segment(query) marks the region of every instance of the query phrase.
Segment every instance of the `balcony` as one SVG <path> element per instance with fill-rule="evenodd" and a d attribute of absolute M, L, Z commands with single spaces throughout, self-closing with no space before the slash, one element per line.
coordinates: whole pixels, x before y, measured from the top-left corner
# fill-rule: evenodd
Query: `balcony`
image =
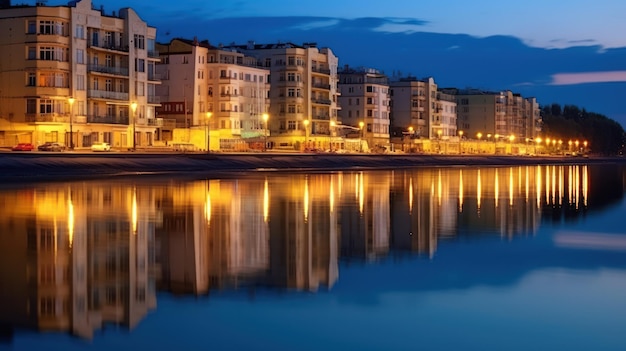
<path fill-rule="evenodd" d="M 88 89 L 88 97 L 91 98 L 98 99 L 115 100 L 119 100 L 128 101 L 129 99 L 129 94 L 127 93 L 110 91 L 94 90 L 90 89 L 89 91 Z"/>
<path fill-rule="evenodd" d="M 315 73 L 319 73 L 327 75 L 330 75 L 330 69 L 327 69 L 319 67 L 313 66 L 311 69 L 311 71 Z"/>
<path fill-rule="evenodd" d="M 159 58 L 159 52 L 154 50 L 148 50 L 147 52 L 147 56 L 150 58 Z"/>
<path fill-rule="evenodd" d="M 106 74 L 116 75 L 128 77 L 129 73 L 129 69 L 125 67 L 114 67 L 99 65 L 89 64 L 88 67 L 88 71 L 90 72 L 94 72 Z"/>
<path fill-rule="evenodd" d="M 319 83 L 315 83 L 311 85 L 313 86 L 311 87 L 319 89 L 330 90 L 331 88 L 330 84 Z"/>
<path fill-rule="evenodd" d="M 160 96 L 153 96 L 149 95 L 147 98 L 148 103 L 153 104 L 159 104 L 161 103 L 160 98 Z"/>
<path fill-rule="evenodd" d="M 311 98 L 311 101 L 315 104 L 331 105 L 332 103 L 333 102 L 329 99 L 317 98 Z"/>
<path fill-rule="evenodd" d="M 162 127 L 164 124 L 163 118 L 150 118 L 148 119 L 147 120 L 147 125 L 150 126 Z"/>
<path fill-rule="evenodd" d="M 87 123 L 109 124 L 128 125 L 129 125 L 129 117 L 125 116 L 98 116 L 88 115 L 87 118 Z"/>
<path fill-rule="evenodd" d="M 51 113 L 46 114 L 27 114 L 25 117 L 26 122 L 31 123 L 69 123 L 70 117 L 69 119 L 69 114 Z"/>
<path fill-rule="evenodd" d="M 114 51 L 127 54 L 129 51 L 129 47 L 127 46 L 120 46 L 112 44 L 110 44 L 106 42 L 101 43 L 90 41 L 88 41 L 88 46 L 89 48 L 100 49 L 107 51 Z"/>
<path fill-rule="evenodd" d="M 151 81 L 160 81 L 161 79 L 161 75 L 157 73 L 148 73 L 148 80 Z"/>

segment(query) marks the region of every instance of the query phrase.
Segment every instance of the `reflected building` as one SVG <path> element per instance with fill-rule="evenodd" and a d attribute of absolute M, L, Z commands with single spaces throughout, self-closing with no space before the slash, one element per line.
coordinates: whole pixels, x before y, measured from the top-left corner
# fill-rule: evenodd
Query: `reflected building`
<path fill-rule="evenodd" d="M 46 184 L 0 191 L 0 202 L 5 214 L 0 219 L 0 255 L 4 264 L 0 265 L 0 324 L 12 328 L 65 331 L 88 339 L 106 323 L 115 323 L 133 329 L 156 305 L 156 288 L 176 294 L 203 295 L 213 290 L 266 287 L 294 290 L 316 291 L 323 287 L 332 288 L 339 276 L 338 259 L 368 261 L 396 254 L 422 254 L 433 257 L 440 241 L 489 235 L 509 238 L 535 233 L 543 220 L 560 221 L 584 216 L 591 203 L 597 208 L 611 203 L 625 189 L 620 167 L 591 167 L 584 165 L 545 165 L 478 168 L 424 168 L 407 170 L 300 174 L 274 173 L 228 179 L 163 181 L 136 184 L 125 182 L 85 182 Z"/>
<path fill-rule="evenodd" d="M 105 323 L 117 323 L 131 329 L 156 305 L 154 284 L 150 272 L 153 233 L 150 225 L 130 213 L 138 213 L 132 209 L 140 208 L 135 193 L 126 185 L 106 187 L 68 186 L 59 185 L 38 188 L 16 193 L 15 199 L 7 198 L 8 194 L 2 193 L 2 202 L 22 205 L 6 207 L 11 208 L 0 224 L 0 250 L 3 258 L 11 258 L 12 265 L 2 265 L 2 280 L 5 287 L 0 298 L 2 306 L 2 323 L 16 327 L 43 330 L 68 331 L 81 337 L 89 338 Z"/>
<path fill-rule="evenodd" d="M 373 172 L 359 172 L 340 174 L 343 186 L 340 199 L 342 204 L 340 208 L 341 214 L 340 220 L 341 234 L 341 258 L 349 260 L 353 258 L 370 260 L 388 255 L 391 228 L 390 219 L 390 177 L 379 177 Z"/>

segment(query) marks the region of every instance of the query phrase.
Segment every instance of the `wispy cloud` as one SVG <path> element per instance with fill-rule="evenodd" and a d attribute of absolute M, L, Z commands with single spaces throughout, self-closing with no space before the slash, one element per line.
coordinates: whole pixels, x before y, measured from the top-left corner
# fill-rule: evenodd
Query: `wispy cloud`
<path fill-rule="evenodd" d="M 335 26 L 340 23 L 340 19 L 327 19 L 325 20 L 313 21 L 300 24 L 293 27 L 293 29 L 302 30 L 309 30 L 325 28 Z"/>
<path fill-rule="evenodd" d="M 592 83 L 621 82 L 626 82 L 626 71 L 607 71 L 603 72 L 591 72 L 569 73 L 558 73 L 552 75 L 552 81 L 549 85 L 570 85 Z"/>

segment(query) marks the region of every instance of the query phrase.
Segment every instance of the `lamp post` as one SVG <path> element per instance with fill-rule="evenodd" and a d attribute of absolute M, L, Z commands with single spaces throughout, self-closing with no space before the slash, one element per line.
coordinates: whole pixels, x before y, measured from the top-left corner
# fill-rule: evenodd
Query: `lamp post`
<path fill-rule="evenodd" d="M 336 125 L 336 122 L 334 121 L 330 121 L 329 136 L 329 149 L 331 153 L 333 151 L 332 144 L 332 133 L 333 129 Z"/>
<path fill-rule="evenodd" d="M 461 130 L 461 131 L 458 132 L 459 136 L 459 153 L 462 153 L 462 138 L 464 133 L 465 132 Z"/>
<path fill-rule="evenodd" d="M 70 150 L 74 150 L 73 135 L 73 105 L 75 101 L 76 100 L 72 97 L 69 97 L 68 100 L 70 111 L 69 123 L 70 129 Z"/>
<path fill-rule="evenodd" d="M 132 102 L 130 106 L 131 106 L 132 114 L 132 121 L 133 119 L 132 126 L 132 143 L 133 147 L 132 150 L 136 152 L 136 116 L 137 102 Z"/>
<path fill-rule="evenodd" d="M 362 121 L 360 121 L 358 125 L 359 125 L 360 131 L 360 146 L 359 150 L 362 154 L 363 150 L 363 134 L 364 122 Z"/>
<path fill-rule="evenodd" d="M 305 130 L 305 137 L 304 144 L 304 148 L 306 151 L 309 147 L 308 142 L 308 127 L 310 122 L 309 119 L 305 119 L 303 122 Z"/>
<path fill-rule="evenodd" d="M 206 137 L 206 152 L 209 153 L 210 153 L 210 127 L 209 122 L 210 124 L 210 119 L 212 116 L 212 112 L 206 112 L 206 119 L 205 123 L 206 129 L 205 127 Z"/>
<path fill-rule="evenodd" d="M 438 138 L 438 153 L 442 153 L 441 146 L 441 139 L 443 132 L 440 128 L 437 132 Z"/>
<path fill-rule="evenodd" d="M 264 124 L 264 144 L 263 151 L 266 151 L 267 149 L 267 124 L 269 117 L 270 116 L 266 113 L 265 112 L 262 116 L 262 117 Z"/>

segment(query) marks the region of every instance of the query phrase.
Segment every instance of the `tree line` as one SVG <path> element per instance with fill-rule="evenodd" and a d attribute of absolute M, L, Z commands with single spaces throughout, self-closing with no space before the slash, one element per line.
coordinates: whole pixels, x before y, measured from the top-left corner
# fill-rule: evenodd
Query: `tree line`
<path fill-rule="evenodd" d="M 623 154 L 626 141 L 626 134 L 622 126 L 617 122 L 603 115 L 585 110 L 573 105 L 561 105 L 554 103 L 541 108 L 543 123 L 542 134 L 555 138 L 561 139 L 565 142 L 571 140 L 588 141 L 591 153 L 610 155 Z"/>

